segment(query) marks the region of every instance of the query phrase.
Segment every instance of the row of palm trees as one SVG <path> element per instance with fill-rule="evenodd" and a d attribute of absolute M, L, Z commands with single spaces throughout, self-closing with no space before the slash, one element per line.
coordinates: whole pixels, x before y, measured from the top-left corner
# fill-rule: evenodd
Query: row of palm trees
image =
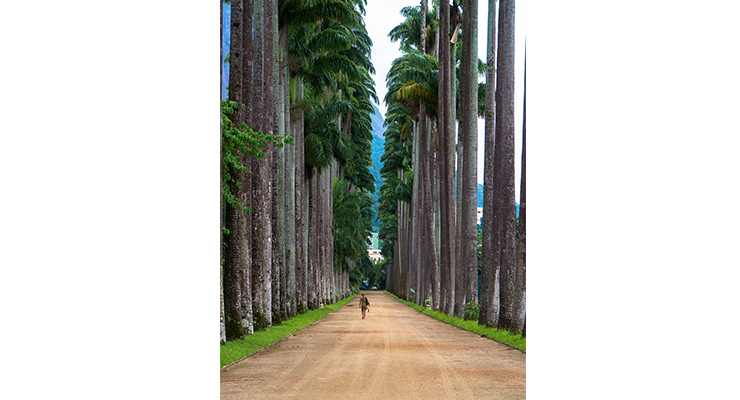
<path fill-rule="evenodd" d="M 390 40 L 399 41 L 403 55 L 394 61 L 387 77 L 385 149 L 381 174 L 385 179 L 380 191 L 378 213 L 382 254 L 386 260 L 388 288 L 397 295 L 422 305 L 426 300 L 435 309 L 461 318 L 472 315 L 465 310 L 478 310 L 479 323 L 519 332 L 524 332 L 525 308 L 525 174 L 523 150 L 519 228 L 517 224 L 514 190 L 514 0 L 489 1 L 487 61 L 478 61 L 477 0 L 452 1 L 436 0 L 431 11 L 424 0 L 418 5 L 401 10 L 406 19 L 389 33 Z M 485 148 L 482 258 L 480 296 L 478 283 L 477 168 L 477 120 L 485 116 Z M 479 84 L 478 77 L 484 73 L 487 81 Z"/>
<path fill-rule="evenodd" d="M 374 187 L 374 179 L 370 173 L 372 99 L 378 102 L 370 74 L 374 72 L 370 59 L 371 42 L 363 21 L 365 0 L 231 0 L 231 46 L 226 58 L 230 69 L 228 99 L 222 102 L 222 289 L 221 342 L 240 338 L 306 311 L 335 301 L 351 293 L 350 272 L 357 263 L 368 263 L 367 244 L 372 227 L 372 200 L 370 194 Z"/>

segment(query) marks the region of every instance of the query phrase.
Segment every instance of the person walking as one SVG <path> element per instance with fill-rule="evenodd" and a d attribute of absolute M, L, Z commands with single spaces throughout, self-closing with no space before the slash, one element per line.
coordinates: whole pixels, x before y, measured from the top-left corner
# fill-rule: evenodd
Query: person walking
<path fill-rule="evenodd" d="M 367 298 L 364 293 L 361 293 L 360 304 L 361 309 L 362 313 L 362 319 L 365 319 L 366 313 L 368 310 L 369 306 L 369 302 Z"/>

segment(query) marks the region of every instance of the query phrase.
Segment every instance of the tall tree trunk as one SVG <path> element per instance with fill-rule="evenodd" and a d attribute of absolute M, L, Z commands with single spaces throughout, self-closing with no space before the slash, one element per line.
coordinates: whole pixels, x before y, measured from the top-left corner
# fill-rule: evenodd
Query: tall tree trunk
<path fill-rule="evenodd" d="M 496 237 L 493 223 L 494 195 L 494 156 L 495 134 L 494 126 L 495 106 L 495 26 L 496 0 L 489 0 L 488 13 L 487 72 L 485 122 L 485 150 L 484 173 L 484 198 L 482 222 L 482 256 L 481 303 L 479 323 L 489 327 L 496 326 L 498 321 L 498 290 L 496 277 L 498 273 L 494 259 L 494 241 Z"/>
<path fill-rule="evenodd" d="M 295 164 L 295 235 L 296 259 L 295 263 L 296 285 L 296 289 L 295 300 L 298 313 L 303 313 L 307 311 L 307 289 L 306 291 L 307 277 L 306 271 L 307 265 L 307 257 L 306 232 L 308 220 L 305 213 L 308 209 L 304 206 L 306 197 L 305 192 L 307 179 L 304 174 L 305 169 L 304 156 L 303 111 L 292 105 L 292 110 L 295 114 L 291 121 L 295 121 L 293 124 L 293 128 Z M 293 80 L 295 89 L 295 104 L 303 100 L 303 86 L 301 78 L 297 77 Z"/>
<path fill-rule="evenodd" d="M 253 169 L 253 257 L 252 261 L 253 289 L 253 315 L 255 330 L 259 330 L 271 326 L 272 320 L 272 287 L 271 283 L 272 257 L 271 189 L 270 182 L 269 147 L 265 151 L 265 158 L 260 160 L 255 159 L 252 165 Z M 261 130 L 266 134 L 271 134 L 272 120 L 270 114 L 271 104 L 266 98 L 272 87 L 265 81 L 271 73 L 271 60 L 266 59 L 267 47 L 265 41 L 267 30 L 266 12 L 266 0 L 254 0 L 254 23 L 253 58 L 254 62 L 252 88 L 253 108 L 253 116 L 252 120 L 256 130 Z"/>
<path fill-rule="evenodd" d="M 423 224 L 422 228 L 424 249 L 424 258 L 422 258 L 422 265 L 425 270 L 423 273 L 423 297 L 418 304 L 423 304 L 423 301 L 428 298 L 433 298 L 432 286 L 434 281 L 434 274 L 438 265 L 435 236 L 434 233 L 434 216 L 433 212 L 434 208 L 432 198 L 432 186 L 433 172 L 431 158 L 431 147 L 429 137 L 424 131 L 426 128 L 426 115 L 423 115 L 421 142 L 422 152 L 422 187 L 423 203 L 422 220 Z"/>
<path fill-rule="evenodd" d="M 220 268 L 220 343 L 225 345 L 226 339 L 226 334 L 224 308 L 223 283 L 223 269 L 224 249 L 223 243 L 224 237 L 223 228 L 225 227 L 224 220 L 224 211 L 225 203 L 223 200 L 223 196 L 220 197 L 220 220 L 221 229 L 220 233 L 221 237 L 220 256 L 219 260 Z M 223 66 L 224 62 L 223 47 L 224 34 L 223 29 L 223 0 L 219 0 L 220 4 L 220 78 L 219 83 L 223 86 Z M 220 171 L 220 182 L 223 182 L 223 173 Z M 221 138 L 220 143 L 220 147 L 223 148 L 223 142 Z M 220 128 L 223 129 L 223 124 Z"/>
<path fill-rule="evenodd" d="M 434 160 L 432 172 L 433 178 L 433 185 L 434 219 L 434 239 L 436 250 L 437 266 L 433 272 L 433 308 L 438 311 L 442 309 L 441 286 L 441 267 L 440 263 L 441 257 L 441 205 L 440 201 L 441 197 L 440 188 L 441 165 L 439 149 L 439 138 L 436 127 L 433 127 L 434 135 L 434 142 L 437 144 L 434 152 Z"/>
<path fill-rule="evenodd" d="M 407 266 L 408 274 L 410 278 L 407 283 L 407 292 L 413 289 L 414 297 L 414 302 L 418 304 L 418 300 L 420 296 L 419 280 L 418 269 L 420 265 L 419 251 L 422 246 L 420 239 L 420 215 L 422 206 L 421 201 L 421 192 L 420 188 L 422 179 L 421 175 L 420 160 L 420 143 L 419 122 L 414 122 L 412 145 L 412 162 L 413 174 L 412 189 L 411 212 L 411 238 L 406 249 L 410 254 L 410 262 Z"/>
<path fill-rule="evenodd" d="M 398 201 L 397 207 L 398 213 L 397 224 L 398 236 L 397 238 L 398 248 L 395 255 L 399 262 L 399 269 L 400 273 L 399 288 L 400 291 L 399 296 L 404 299 L 409 300 L 408 281 L 409 280 L 406 260 L 406 256 L 408 253 L 408 249 L 406 241 L 407 222 L 406 203 L 403 201 Z M 401 181 L 405 183 L 405 171 L 399 169 L 398 176 Z"/>
<path fill-rule="evenodd" d="M 226 334 L 225 319 L 224 305 L 223 274 L 223 264 L 220 267 L 220 344 L 222 345 L 226 343 Z"/>
<path fill-rule="evenodd" d="M 278 40 L 277 7 L 277 0 L 265 0 L 265 99 L 270 135 L 277 135 L 279 131 L 279 120 L 278 115 L 281 96 L 279 86 Z M 285 260 L 280 258 L 280 251 L 281 243 L 284 244 L 284 237 L 280 231 L 280 212 L 285 210 L 279 210 L 279 182 L 280 178 L 279 167 L 280 149 L 273 145 L 269 150 L 271 170 L 270 178 L 271 208 L 271 219 L 273 236 L 272 245 L 271 286 L 271 308 L 273 325 L 281 324 L 281 276 Z"/>
<path fill-rule="evenodd" d="M 442 311 L 451 316 L 452 310 L 454 287 L 452 280 L 455 263 L 455 234 L 454 189 L 454 173 L 453 154 L 454 142 L 451 132 L 451 112 L 450 61 L 449 26 L 450 6 L 448 0 L 440 0 L 442 6 L 438 41 L 440 50 L 439 70 L 438 121 L 438 127 L 440 163 L 440 208 L 441 230 L 440 237 L 441 285 Z"/>
<path fill-rule="evenodd" d="M 242 98 L 245 104 L 244 115 L 246 124 L 250 127 L 254 124 L 252 104 L 252 83 L 253 47 L 252 34 L 253 0 L 242 0 L 243 7 L 242 14 L 243 27 L 241 35 L 243 52 L 242 63 L 244 67 L 242 71 L 242 81 L 246 84 L 241 85 Z M 252 226 L 253 216 L 251 212 L 242 214 L 243 221 L 242 258 L 244 262 L 241 267 L 245 279 L 242 283 L 242 309 L 243 313 L 242 324 L 246 333 L 250 335 L 254 333 L 253 319 L 252 258 Z M 252 178 L 250 170 L 240 176 L 244 198 L 244 204 L 249 206 L 253 205 Z M 251 160 L 247 164 L 251 164 Z"/>
<path fill-rule="evenodd" d="M 225 255 L 223 283 L 224 289 L 224 301 L 226 340 L 232 340 L 241 338 L 244 334 L 241 322 L 242 317 L 241 300 L 241 286 L 240 278 L 244 278 L 239 272 L 238 259 L 239 251 L 238 244 L 239 238 L 237 237 L 238 229 L 234 229 L 227 235 L 225 235 Z M 238 214 L 235 208 L 228 206 L 226 212 L 226 227 L 236 228 L 238 225 Z"/>
<path fill-rule="evenodd" d="M 477 0 L 466 0 L 466 4 L 464 16 L 466 33 L 463 43 L 465 51 L 463 59 L 467 59 L 464 65 L 464 115 L 462 133 L 464 137 L 463 158 L 463 182 L 462 201 L 463 213 L 461 234 L 463 239 L 461 255 L 465 276 L 465 303 L 478 300 L 477 284 L 477 108 L 477 39 Z"/>
<path fill-rule="evenodd" d="M 319 201 L 320 193 L 320 173 L 316 167 L 309 167 L 309 197 L 308 201 L 309 213 L 308 252 L 307 287 L 308 309 L 318 309 L 318 296 L 317 298 L 318 284 L 317 279 L 319 274 L 320 262 L 319 254 L 320 248 L 319 242 L 320 228 L 319 218 L 320 214 L 320 205 Z"/>
<path fill-rule="evenodd" d="M 329 275 L 327 266 L 328 256 L 328 239 L 327 228 L 329 221 L 330 214 L 328 209 L 327 188 L 331 173 L 331 167 L 327 167 L 322 171 L 320 183 L 320 189 L 321 193 L 320 200 L 320 247 L 320 258 L 319 291 L 319 308 L 323 304 L 327 304 Z"/>
<path fill-rule="evenodd" d="M 232 206 L 227 206 L 225 212 L 225 226 L 229 233 L 224 239 L 224 299 L 226 339 L 231 340 L 243 337 L 244 333 L 242 322 L 243 317 L 241 288 L 244 277 L 240 267 L 243 262 L 240 258 L 243 233 L 241 229 L 240 218 L 241 211 Z M 241 56 L 242 48 L 241 36 L 242 28 L 242 13 L 241 2 L 232 1 L 230 63 L 229 100 L 239 103 L 244 102 L 241 98 L 242 74 Z M 232 181 L 229 188 L 239 202 L 243 201 L 243 192 L 241 187 Z M 244 119 L 244 112 L 238 106 L 233 117 L 234 126 L 240 127 Z M 238 181 L 240 171 L 234 171 L 234 179 Z"/>
<path fill-rule="evenodd" d="M 285 191 L 284 203 L 285 213 L 285 232 L 287 272 L 285 297 L 286 313 L 288 318 L 297 316 L 296 275 L 296 239 L 297 235 L 296 226 L 298 218 L 296 203 L 296 172 L 295 153 L 296 147 L 295 132 L 291 114 L 291 82 L 290 71 L 287 65 L 287 45 L 288 31 L 286 25 L 281 32 L 280 39 L 282 74 L 284 107 L 283 110 L 286 133 L 293 137 L 294 141 L 285 147 L 284 183 Z"/>
<path fill-rule="evenodd" d="M 224 209 L 225 205 L 223 196 L 222 194 L 219 210 L 219 221 L 221 225 L 221 230 L 218 235 L 221 235 L 221 246 L 219 246 L 219 282 L 221 298 L 220 297 L 221 307 L 221 344 L 226 344 L 226 321 L 224 315 L 224 265 L 222 260 L 224 259 L 224 230 L 225 226 L 224 221 Z M 219 67 L 219 85 L 223 85 L 224 77 L 224 4 L 223 0 L 219 0 L 219 10 L 221 13 L 220 19 L 221 25 L 221 30 L 219 48 L 221 52 Z M 221 182 L 225 181 L 224 180 L 223 170 L 220 173 Z M 223 150 L 223 136 L 220 140 L 220 146 Z M 220 128 L 223 129 L 223 123 Z M 223 164 L 223 158 L 220 163 Z"/>
<path fill-rule="evenodd" d="M 522 143 L 522 153 L 521 170 L 520 193 L 519 222 L 517 237 L 516 257 L 517 271 L 515 282 L 516 304 L 518 313 L 517 320 L 521 317 L 523 326 L 522 333 L 524 336 L 525 332 L 524 327 L 526 311 L 526 47 L 525 47 L 524 70 L 524 85 L 523 114 Z"/>
<path fill-rule="evenodd" d="M 457 1 L 453 1 L 454 8 L 450 8 L 450 26 L 455 26 L 450 42 L 450 61 L 448 74 L 450 82 L 450 115 L 449 119 L 450 127 L 450 140 L 452 144 L 450 148 L 451 166 L 451 174 L 453 178 L 453 185 L 451 189 L 452 214 L 450 218 L 455 221 L 451 227 L 454 238 L 454 243 L 451 247 L 450 292 L 449 296 L 450 302 L 448 315 L 458 315 L 458 309 L 457 305 L 463 296 L 462 291 L 457 288 L 461 285 L 462 277 L 459 277 L 460 271 L 460 253 L 461 245 L 459 232 L 461 225 L 460 216 L 461 198 L 458 194 L 461 190 L 462 181 L 457 177 L 462 170 L 462 145 L 458 129 L 458 109 L 457 105 L 458 95 L 458 83 L 456 70 L 457 62 L 457 38 L 458 30 Z M 461 311 L 458 316 L 463 316 Z"/>
<path fill-rule="evenodd" d="M 454 315 L 459 318 L 463 317 L 465 305 L 465 296 L 466 278 L 467 276 L 462 256 L 463 252 L 463 236 L 462 232 L 464 212 L 463 211 L 463 165 L 464 159 L 463 155 L 464 139 L 461 130 L 457 130 L 457 144 L 456 148 L 457 152 L 456 189 L 456 268 L 454 276 L 455 293 L 454 310 Z"/>
<path fill-rule="evenodd" d="M 496 100 L 496 137 L 494 161 L 494 169 L 495 189 L 500 197 L 494 203 L 494 225 L 500 233 L 500 255 L 498 259 L 501 279 L 501 289 L 499 326 L 512 332 L 521 332 L 523 323 L 516 302 L 516 248 L 515 239 L 516 231 L 514 191 L 514 136 L 515 132 L 514 121 L 514 51 L 515 47 L 514 36 L 514 0 L 500 0 L 498 42 Z"/>

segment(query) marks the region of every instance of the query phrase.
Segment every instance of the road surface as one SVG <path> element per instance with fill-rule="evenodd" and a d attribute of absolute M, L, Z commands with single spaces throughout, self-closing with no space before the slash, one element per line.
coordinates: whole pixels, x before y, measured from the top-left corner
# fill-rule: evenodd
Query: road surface
<path fill-rule="evenodd" d="M 363 321 L 359 307 L 359 296 L 315 324 L 310 326 L 268 349 L 264 349 L 221 371 L 221 399 L 519 399 L 524 399 L 526 394 L 526 355 L 520 351 L 424 315 L 399 302 L 384 292 L 366 291 L 370 304 L 370 312 Z"/>

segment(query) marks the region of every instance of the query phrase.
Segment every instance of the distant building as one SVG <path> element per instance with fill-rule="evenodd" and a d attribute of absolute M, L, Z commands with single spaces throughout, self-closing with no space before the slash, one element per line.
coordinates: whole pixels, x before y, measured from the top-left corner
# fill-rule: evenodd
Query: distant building
<path fill-rule="evenodd" d="M 368 247 L 368 255 L 371 261 L 374 262 L 383 260 L 383 256 L 381 254 L 381 250 L 372 247 Z"/>
<path fill-rule="evenodd" d="M 477 222 L 480 226 L 482 224 L 483 208 L 481 207 L 477 207 Z"/>

